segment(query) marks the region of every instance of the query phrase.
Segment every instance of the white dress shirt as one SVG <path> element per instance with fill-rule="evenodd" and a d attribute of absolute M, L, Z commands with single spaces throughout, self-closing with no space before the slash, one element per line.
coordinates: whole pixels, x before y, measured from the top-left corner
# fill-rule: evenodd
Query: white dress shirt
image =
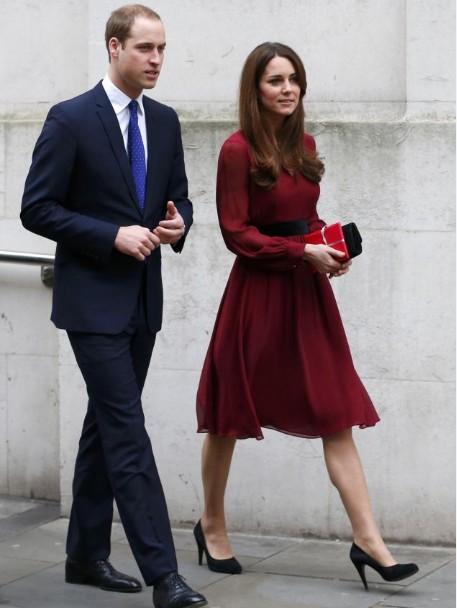
<path fill-rule="evenodd" d="M 102 82 L 105 91 L 112 105 L 119 123 L 124 142 L 125 148 L 127 152 L 128 128 L 130 117 L 130 112 L 128 105 L 132 99 L 115 86 L 107 74 Z M 143 93 L 136 100 L 138 103 L 138 123 L 145 150 L 145 159 L 147 164 L 148 149 L 147 146 L 147 138 L 145 116 L 143 102 Z"/>

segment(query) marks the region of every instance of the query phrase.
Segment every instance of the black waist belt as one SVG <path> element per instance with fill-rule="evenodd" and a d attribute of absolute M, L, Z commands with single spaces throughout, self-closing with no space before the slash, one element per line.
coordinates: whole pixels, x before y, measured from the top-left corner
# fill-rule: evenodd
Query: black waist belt
<path fill-rule="evenodd" d="M 280 236 L 282 237 L 287 236 L 307 234 L 309 233 L 308 225 L 306 220 L 296 220 L 292 221 L 260 225 L 257 226 L 259 232 L 268 236 Z"/>

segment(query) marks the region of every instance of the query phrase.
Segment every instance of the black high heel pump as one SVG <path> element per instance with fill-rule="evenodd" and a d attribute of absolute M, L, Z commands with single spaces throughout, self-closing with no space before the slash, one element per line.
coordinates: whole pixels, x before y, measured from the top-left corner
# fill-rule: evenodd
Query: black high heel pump
<path fill-rule="evenodd" d="M 235 557 L 224 559 L 215 559 L 210 555 L 206 546 L 206 543 L 201 524 L 201 520 L 199 520 L 194 529 L 194 536 L 197 544 L 198 550 L 199 565 L 202 565 L 202 561 L 203 551 L 205 554 L 208 568 L 212 571 L 227 574 L 239 574 L 243 571 L 241 565 Z"/>
<path fill-rule="evenodd" d="M 369 566 L 379 573 L 382 578 L 386 581 L 393 582 L 402 580 L 418 572 L 419 568 L 415 563 L 399 564 L 385 567 L 380 565 L 376 560 L 372 558 L 364 551 L 353 542 L 350 552 L 350 558 L 358 572 L 362 581 L 366 591 L 368 591 L 368 586 L 365 574 L 365 566 Z"/>

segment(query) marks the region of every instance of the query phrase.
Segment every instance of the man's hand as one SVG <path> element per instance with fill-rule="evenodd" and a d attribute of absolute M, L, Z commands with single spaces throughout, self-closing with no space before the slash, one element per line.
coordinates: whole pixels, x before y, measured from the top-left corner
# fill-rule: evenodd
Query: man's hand
<path fill-rule="evenodd" d="M 307 244 L 303 255 L 303 259 L 313 264 L 319 273 L 329 274 L 329 278 L 342 276 L 348 272 L 352 261 L 350 260 L 344 262 L 340 262 L 339 259 L 344 257 L 344 253 L 326 245 L 319 245 Z"/>
<path fill-rule="evenodd" d="M 122 253 L 133 257 L 142 262 L 156 247 L 160 246 L 160 238 L 147 228 L 137 225 L 131 226 L 121 227 L 119 230 L 114 243 L 114 247 Z"/>
<path fill-rule="evenodd" d="M 179 241 L 185 233 L 185 227 L 183 219 L 172 201 L 168 201 L 166 216 L 153 231 L 154 235 L 159 238 L 161 244 L 173 244 Z"/>

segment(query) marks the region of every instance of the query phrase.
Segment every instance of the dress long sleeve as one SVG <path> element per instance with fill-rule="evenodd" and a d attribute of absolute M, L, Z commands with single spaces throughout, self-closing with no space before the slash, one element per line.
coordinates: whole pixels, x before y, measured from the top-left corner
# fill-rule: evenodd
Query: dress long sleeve
<path fill-rule="evenodd" d="M 258 260 L 260 264 L 279 269 L 286 269 L 303 264 L 304 242 L 282 237 L 272 237 L 262 234 L 253 222 L 250 209 L 250 191 L 252 187 L 250 176 L 250 159 L 247 144 L 242 141 L 229 141 L 223 145 L 219 158 L 216 195 L 219 220 L 223 237 L 228 249 L 237 255 L 252 260 Z"/>

